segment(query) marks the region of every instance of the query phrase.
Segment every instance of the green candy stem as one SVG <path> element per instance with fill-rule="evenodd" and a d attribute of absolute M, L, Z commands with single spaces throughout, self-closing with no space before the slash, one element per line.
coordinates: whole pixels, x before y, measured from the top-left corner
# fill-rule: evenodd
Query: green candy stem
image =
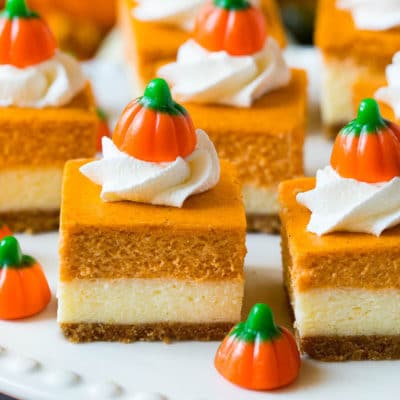
<path fill-rule="evenodd" d="M 173 100 L 171 94 L 169 87 L 167 83 L 164 79 L 156 78 L 151 80 L 144 91 L 144 95 L 139 99 L 139 103 L 143 106 L 157 111 L 173 115 L 186 114 L 186 110 L 180 105 Z"/>
<path fill-rule="evenodd" d="M 36 261 L 32 257 L 23 255 L 18 241 L 14 236 L 7 236 L 1 240 L 0 245 L 0 269 L 5 267 L 9 267 L 13 268 L 24 267 L 32 264 Z"/>
<path fill-rule="evenodd" d="M 14 18 L 34 18 L 38 17 L 38 14 L 32 11 L 28 8 L 25 0 L 7 0 L 5 7 L 5 9 L 3 12 L 7 17 L 11 19 Z"/>
<path fill-rule="evenodd" d="M 373 98 L 367 98 L 362 100 L 359 106 L 357 117 L 347 125 L 343 128 L 342 133 L 347 134 L 352 134 L 356 136 L 360 135 L 363 132 L 370 133 L 374 133 L 384 128 L 388 125 L 381 115 L 378 103 Z"/>
<path fill-rule="evenodd" d="M 237 10 L 246 9 L 250 7 L 250 4 L 248 0 L 214 0 L 214 5 L 220 8 L 223 8 L 229 10 Z"/>
<path fill-rule="evenodd" d="M 379 126 L 383 124 L 383 120 L 379 108 L 378 103 L 374 99 L 368 98 L 361 101 L 358 111 L 357 119 L 360 124 L 366 125 L 370 125 Z"/>
<path fill-rule="evenodd" d="M 231 331 L 230 335 L 240 340 L 252 343 L 258 340 L 265 341 L 269 341 L 280 336 L 281 332 L 280 328 L 276 326 L 272 311 L 268 305 L 260 303 L 253 306 L 246 321 L 238 324 Z"/>
<path fill-rule="evenodd" d="M 272 311 L 268 305 L 262 303 L 258 303 L 253 306 L 245 323 L 245 328 L 258 334 L 264 337 L 269 337 L 271 338 L 280 335 L 280 330 L 276 325 L 274 319 Z"/>

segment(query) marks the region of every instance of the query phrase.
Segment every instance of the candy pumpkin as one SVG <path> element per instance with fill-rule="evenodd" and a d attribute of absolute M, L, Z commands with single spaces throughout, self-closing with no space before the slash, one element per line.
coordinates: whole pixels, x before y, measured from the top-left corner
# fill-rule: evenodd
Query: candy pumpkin
<path fill-rule="evenodd" d="M 41 267 L 32 257 L 22 254 L 19 244 L 16 238 L 12 236 L 6 236 L 0 243 L 0 319 L 4 319 L 8 320 L 24 318 L 36 314 L 46 307 L 50 300 L 51 296 L 48 284 Z"/>
<path fill-rule="evenodd" d="M 56 41 L 46 23 L 34 12 L 28 9 L 25 0 L 7 0 L 5 8 L 0 15 L 0 64 L 3 65 L 7 64 L 22 68 L 34 65 L 50 59 L 55 54 L 56 48 Z"/>
<path fill-rule="evenodd" d="M 253 54 L 259 51 L 264 47 L 267 36 L 267 31 L 265 19 L 261 11 L 246 0 L 216 0 L 208 2 L 200 12 L 196 20 L 193 37 L 198 44 L 210 51 L 225 51 L 231 55 L 236 56 L 240 56 Z"/>
<path fill-rule="evenodd" d="M 219 347 L 215 359 L 215 366 L 219 373 L 231 382 L 244 388 L 256 390 L 272 390 L 287 385 L 296 379 L 299 372 L 301 361 L 294 337 L 289 331 L 282 327 L 276 327 L 271 309 L 266 304 L 256 304 L 251 310 L 247 320 L 235 326 Z"/>
<path fill-rule="evenodd" d="M 173 101 L 168 85 L 163 79 L 157 78 L 150 82 L 146 88 L 143 96 L 132 102 L 125 108 L 118 122 L 113 134 L 113 141 L 120 150 L 140 160 L 151 162 L 168 162 L 175 161 L 178 156 L 183 158 L 192 153 L 195 148 L 197 139 L 192 120 L 186 110 L 180 105 Z"/>
<path fill-rule="evenodd" d="M 12 235 L 12 233 L 8 226 L 1 221 L 0 222 L 0 240 L 2 239 L 6 236 Z"/>
<path fill-rule="evenodd" d="M 102 138 L 105 137 L 111 137 L 111 134 L 110 129 L 108 123 L 107 117 L 103 110 L 99 109 L 98 107 L 97 112 L 97 113 L 99 121 L 98 129 L 97 144 L 97 151 L 100 152 L 102 151 Z"/>
<path fill-rule="evenodd" d="M 397 176 L 400 176 L 400 126 L 393 123 L 382 118 L 377 102 L 373 99 L 364 99 L 360 104 L 357 117 L 342 129 L 337 136 L 334 145 L 331 158 L 331 167 L 336 170 L 339 175 L 345 178 L 352 178 L 362 182 L 373 183 L 388 181 Z"/>

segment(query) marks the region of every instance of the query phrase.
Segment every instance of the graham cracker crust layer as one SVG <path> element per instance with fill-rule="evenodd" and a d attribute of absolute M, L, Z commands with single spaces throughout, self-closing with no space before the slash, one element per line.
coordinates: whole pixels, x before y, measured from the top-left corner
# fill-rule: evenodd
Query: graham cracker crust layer
<path fill-rule="evenodd" d="M 167 343 L 174 340 L 179 341 L 189 340 L 202 341 L 215 341 L 222 340 L 236 322 L 222 322 L 220 323 L 165 323 L 143 324 L 133 324 L 129 325 L 96 323 L 61 323 L 60 326 L 63 333 L 68 340 L 75 343 L 79 343 L 101 341 L 114 341 L 128 343 L 138 341 L 163 341 Z"/>
<path fill-rule="evenodd" d="M 281 225 L 280 220 L 278 215 L 254 214 L 246 214 L 247 224 L 247 232 L 256 232 L 271 233 L 275 234 L 279 233 Z"/>
<path fill-rule="evenodd" d="M 400 359 L 400 335 L 389 336 L 373 335 L 369 336 L 328 336 L 300 337 L 300 343 L 301 351 L 307 354 L 311 357 L 322 361 L 373 360 L 389 360 Z"/>
<path fill-rule="evenodd" d="M 0 220 L 6 224 L 14 232 L 34 233 L 48 231 L 57 230 L 59 225 L 59 210 L 44 211 L 36 210 L 26 210 L 28 211 L 23 211 L 0 213 Z"/>

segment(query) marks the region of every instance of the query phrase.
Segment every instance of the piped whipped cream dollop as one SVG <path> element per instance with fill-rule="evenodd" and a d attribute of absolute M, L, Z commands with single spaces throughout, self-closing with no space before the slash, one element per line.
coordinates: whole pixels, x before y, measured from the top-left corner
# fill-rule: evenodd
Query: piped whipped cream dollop
<path fill-rule="evenodd" d="M 393 110 L 397 119 L 400 118 L 400 51 L 394 55 L 392 64 L 388 65 L 386 68 L 386 77 L 388 85 L 377 90 L 374 96 L 376 99 L 381 101 L 389 105 Z"/>
<path fill-rule="evenodd" d="M 270 37 L 261 51 L 253 55 L 245 56 L 231 56 L 226 51 L 212 52 L 205 49 L 193 40 L 189 40 L 180 47 L 176 62 L 162 66 L 157 73 L 171 84 L 174 97 L 181 102 L 206 103 L 219 104 L 240 107 L 250 107 L 255 100 L 270 91 L 287 85 L 291 77 L 291 72 L 284 59 L 280 48 L 275 40 Z"/>
<path fill-rule="evenodd" d="M 58 50 L 54 56 L 50 59 L 38 64 L 24 68 L 20 68 L 10 65 L 0 65 L 0 106 L 5 107 L 12 106 L 21 107 L 42 108 L 52 106 L 61 106 L 66 104 L 71 101 L 73 97 L 83 89 L 86 84 L 87 80 L 83 73 L 80 63 L 72 57 Z"/>
<path fill-rule="evenodd" d="M 355 24 L 359 29 L 370 30 L 386 30 L 400 26 L 400 0 L 337 0 L 337 8 L 345 9 L 351 12 Z"/>
<path fill-rule="evenodd" d="M 186 158 L 179 157 L 173 162 L 155 163 L 140 160 L 120 151 L 109 138 L 103 137 L 103 159 L 97 160 L 84 165 L 80 170 L 83 174 L 95 183 L 102 186 L 101 197 L 103 201 L 109 202 L 125 200 L 167 206 L 182 207 L 183 203 L 189 196 L 207 191 L 218 183 L 220 176 L 220 163 L 214 146 L 204 131 L 198 129 L 196 133 L 197 143 L 195 150 Z"/>
<path fill-rule="evenodd" d="M 400 223 L 400 178 L 396 177 L 388 182 L 373 184 L 365 183 L 353 179 L 340 177 L 333 168 L 329 166 L 317 172 L 316 181 L 316 187 L 312 190 L 297 194 L 297 201 L 309 209 L 312 213 L 307 229 L 317 235 L 321 235 L 336 231 L 363 232 L 379 236 L 383 231 Z"/>

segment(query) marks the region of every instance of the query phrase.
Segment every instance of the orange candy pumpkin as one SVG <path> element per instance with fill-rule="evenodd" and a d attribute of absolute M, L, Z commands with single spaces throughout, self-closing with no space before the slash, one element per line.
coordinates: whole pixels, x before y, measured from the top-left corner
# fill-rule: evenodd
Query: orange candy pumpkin
<path fill-rule="evenodd" d="M 46 307 L 50 300 L 51 296 L 50 290 L 47 281 L 40 265 L 31 257 L 22 254 L 19 244 L 16 238 L 12 236 L 6 236 L 0 243 L 0 319 L 11 320 L 23 318 L 31 316 L 39 312 Z"/>
<path fill-rule="evenodd" d="M 251 310 L 247 320 L 235 326 L 219 347 L 215 359 L 215 366 L 219 373 L 231 382 L 244 388 L 255 390 L 270 390 L 285 386 L 297 379 L 301 364 L 299 352 L 293 335 L 286 329 L 275 325 L 271 309 L 266 304 L 256 304 Z"/>
<path fill-rule="evenodd" d="M 29 10 L 26 5 L 25 0 L 7 0 L 5 9 L 0 15 L 0 65 L 11 65 L 22 68 L 34 65 L 45 61 L 51 58 L 55 53 L 57 46 L 55 39 L 47 25 L 36 13 Z"/>
<path fill-rule="evenodd" d="M 267 36 L 267 31 L 265 19 L 261 11 L 246 0 L 215 0 L 208 2 L 200 12 L 196 20 L 193 37 L 198 44 L 210 51 L 225 51 L 231 55 L 236 56 L 251 55 L 261 50 L 264 46 Z"/>
<path fill-rule="evenodd" d="M 342 129 L 337 136 L 334 145 L 331 158 L 331 166 L 341 176 L 345 178 L 352 178 L 362 182 L 375 183 L 388 181 L 397 176 L 400 176 L 400 126 L 393 123 L 382 118 L 377 102 L 373 99 L 364 99 L 360 104 L 357 117 Z"/>
<path fill-rule="evenodd" d="M 178 156 L 184 158 L 192 153 L 195 148 L 197 140 L 193 123 L 187 111 L 180 105 L 173 101 L 168 85 L 163 79 L 157 78 L 150 82 L 146 88 L 143 96 L 129 104 L 122 113 L 113 134 L 113 141 L 120 150 L 140 160 L 151 162 L 168 162 L 175 161 Z"/>

